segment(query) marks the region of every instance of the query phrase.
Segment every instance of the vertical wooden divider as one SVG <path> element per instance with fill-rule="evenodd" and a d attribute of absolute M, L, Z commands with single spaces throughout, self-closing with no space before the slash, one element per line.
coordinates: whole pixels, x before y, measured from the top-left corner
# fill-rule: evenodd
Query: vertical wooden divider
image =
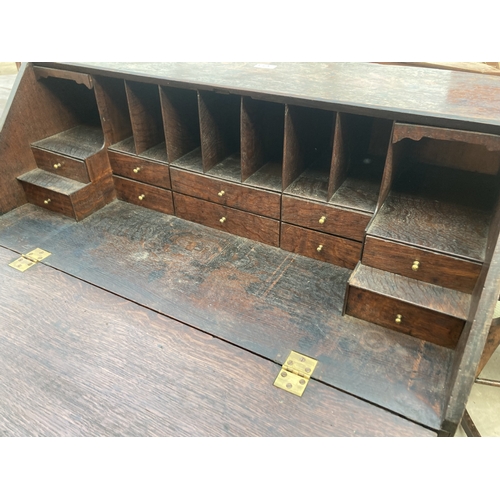
<path fill-rule="evenodd" d="M 300 129 L 297 122 L 296 112 L 295 108 L 287 104 L 285 107 L 285 125 L 284 148 L 282 186 L 284 190 L 295 180 L 306 167 L 303 149 L 300 142 Z"/>
<path fill-rule="evenodd" d="M 197 92 L 193 90 L 176 88 L 170 88 L 160 87 L 160 98 L 168 159 L 169 162 L 173 162 L 197 148 L 201 147 L 200 134 L 200 129 Z"/>
<path fill-rule="evenodd" d="M 336 113 L 334 130 L 333 147 L 331 166 L 328 189 L 328 202 L 332 197 L 333 195 L 341 185 L 347 176 L 349 165 L 349 148 L 347 134 L 348 132 L 345 127 L 342 113 Z"/>
<path fill-rule="evenodd" d="M 94 88 L 97 104 L 99 111 L 106 146 L 112 145 L 132 136 L 132 127 L 130 117 L 124 80 L 105 77 L 94 77 Z"/>
<path fill-rule="evenodd" d="M 157 85 L 140 83 L 141 82 L 126 81 L 126 90 L 134 139 L 136 154 L 140 154 L 164 141 L 164 135 L 159 93 L 159 89 Z"/>
<path fill-rule="evenodd" d="M 241 153 L 242 181 L 244 181 L 264 165 L 266 158 L 266 154 L 262 135 L 263 121 L 265 117 L 259 102 L 249 98 L 243 97 L 241 105 Z"/>

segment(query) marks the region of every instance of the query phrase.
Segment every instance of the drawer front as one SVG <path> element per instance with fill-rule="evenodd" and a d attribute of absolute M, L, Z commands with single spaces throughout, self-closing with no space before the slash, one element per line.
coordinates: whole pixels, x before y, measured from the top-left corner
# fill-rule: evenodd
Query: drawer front
<path fill-rule="evenodd" d="M 308 201 L 284 195 L 282 205 L 282 220 L 293 224 L 327 233 L 336 235 L 362 242 L 364 237 L 365 230 L 367 225 L 371 219 L 370 215 L 336 207 L 330 205 Z"/>
<path fill-rule="evenodd" d="M 115 176 L 113 176 L 114 183 L 118 199 L 147 208 L 168 214 L 174 214 L 173 200 L 171 191 L 152 186 L 142 183 Z"/>
<path fill-rule="evenodd" d="M 466 261 L 458 258 L 416 248 L 402 244 L 369 236 L 367 235 L 363 252 L 362 261 L 365 265 L 411 278 L 468 293 L 472 292 L 482 267 L 481 264 Z"/>
<path fill-rule="evenodd" d="M 89 183 L 90 179 L 86 165 L 84 161 L 74 159 L 33 147 L 31 148 L 38 167 L 49 172 L 84 183 Z"/>
<path fill-rule="evenodd" d="M 26 183 L 23 183 L 27 199 L 31 203 L 55 212 L 63 214 L 76 219 L 72 202 L 69 196 L 41 187 Z"/>
<path fill-rule="evenodd" d="M 123 177 L 126 177 L 141 182 L 168 189 L 171 188 L 169 166 L 148 161 L 143 159 L 114 152 L 108 150 L 108 155 L 113 173 Z"/>
<path fill-rule="evenodd" d="M 174 199 L 176 211 L 176 216 L 188 220 L 233 234 L 274 246 L 279 246 L 279 222 L 275 220 L 216 204 L 204 201 L 174 192 Z"/>
<path fill-rule="evenodd" d="M 283 223 L 281 226 L 281 248 L 285 250 L 350 269 L 354 269 L 361 256 L 362 243 L 361 243 L 314 231 Z"/>
<path fill-rule="evenodd" d="M 369 291 L 350 286 L 348 292 L 346 308 L 346 314 L 406 334 L 422 339 L 447 348 L 455 348 L 465 323 L 464 320 L 426 309 Z"/>
<path fill-rule="evenodd" d="M 171 170 L 172 186 L 173 190 L 180 193 L 234 208 L 276 219 L 280 219 L 280 209 L 281 195 L 260 189 L 236 184 L 172 168 Z"/>

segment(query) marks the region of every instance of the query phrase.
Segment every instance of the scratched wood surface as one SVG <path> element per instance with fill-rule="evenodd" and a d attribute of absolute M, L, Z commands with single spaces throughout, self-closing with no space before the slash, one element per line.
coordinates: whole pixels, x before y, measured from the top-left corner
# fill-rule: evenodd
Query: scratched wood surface
<path fill-rule="evenodd" d="M 278 365 L 41 264 L 22 274 L 6 265 L 18 255 L 0 247 L 0 274 L 3 285 L 0 290 L 0 313 L 3 323 L 0 339 L 0 399 L 0 436 L 430 436 L 434 433 L 402 418 L 313 380 L 301 399 L 273 387 L 273 381 L 279 371 Z M 39 303 L 39 296 L 47 297 L 42 308 Z"/>
<path fill-rule="evenodd" d="M 24 253 L 38 246 L 52 252 L 49 264 L 129 299 L 215 335 L 281 364 L 292 349 L 321 360 L 314 377 L 433 428 L 439 428 L 442 396 L 453 354 L 447 349 L 342 315 L 343 301 L 349 270 L 311 259 L 170 216 L 121 202 L 115 201 L 78 224 L 69 219 L 31 205 L 24 206 L 0 218 L 0 244 Z"/>

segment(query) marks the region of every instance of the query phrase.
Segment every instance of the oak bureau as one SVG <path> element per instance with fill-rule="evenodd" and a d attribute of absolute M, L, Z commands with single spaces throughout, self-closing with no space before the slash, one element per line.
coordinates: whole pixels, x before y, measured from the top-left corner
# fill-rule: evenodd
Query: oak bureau
<path fill-rule="evenodd" d="M 251 373 L 254 359 L 280 370 L 291 350 L 318 361 L 309 382 L 348 399 L 349 414 L 339 414 L 324 428 L 310 426 L 312 434 L 348 435 L 349 419 L 358 434 L 390 434 L 388 427 L 372 428 L 349 404 L 361 404 L 402 425 L 390 428 L 392 434 L 454 435 L 462 416 L 492 324 L 493 311 L 500 292 L 499 200 L 500 138 L 500 80 L 493 76 L 362 63 L 23 63 L 0 127 L 0 247 L 13 258 L 39 247 L 51 254 L 37 267 L 100 289 L 102 301 L 122 299 L 151 315 L 152 332 L 162 320 L 214 341 L 214 370 L 230 373 L 217 349 L 232 349 Z M 274 378 L 259 376 L 249 384 L 266 386 L 264 398 L 289 397 L 296 407 L 309 407 L 313 418 L 327 418 L 313 406 L 326 397 L 307 387 L 301 399 L 273 387 Z M 225 395 L 243 404 L 260 406 L 248 393 L 227 395 L 232 383 L 226 381 Z M 253 430 L 254 434 L 294 434 L 268 425 L 267 431 Z M 195 422 L 191 431 L 169 430 L 165 434 L 198 434 Z M 19 275 L 29 285 L 34 269 Z M 73 315 L 85 305 L 72 304 Z M 48 307 L 49 295 L 37 307 Z M 174 368 L 182 379 L 184 366 Z M 73 328 L 85 321 L 75 317 Z M 210 345 L 203 354 L 210 361 Z M 225 434 L 209 428 L 207 434 Z M 234 429 L 226 434 L 246 434 Z"/>

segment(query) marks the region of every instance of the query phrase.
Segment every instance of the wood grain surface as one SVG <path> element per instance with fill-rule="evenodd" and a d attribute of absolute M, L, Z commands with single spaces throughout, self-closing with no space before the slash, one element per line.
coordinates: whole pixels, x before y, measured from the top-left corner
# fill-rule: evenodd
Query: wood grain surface
<path fill-rule="evenodd" d="M 0 244 L 25 254 L 38 246 L 51 252 L 50 265 L 151 309 L 168 315 L 281 364 L 292 349 L 321 360 L 313 376 L 317 379 L 435 429 L 440 428 L 443 394 L 453 356 L 452 351 L 342 314 L 345 291 L 350 271 L 333 265 L 287 252 L 273 247 L 119 201 L 115 201 L 79 223 L 29 204 L 0 218 Z"/>
<path fill-rule="evenodd" d="M 169 166 L 155 163 L 140 158 L 111 151 L 109 151 L 108 156 L 114 174 L 166 189 L 171 189 Z M 140 171 L 135 172 L 136 168 Z"/>
<path fill-rule="evenodd" d="M 279 221 L 239 210 L 201 200 L 174 192 L 175 214 L 179 217 L 223 231 L 273 246 L 279 246 L 279 230 L 280 226 Z"/>
<path fill-rule="evenodd" d="M 231 183 L 181 170 L 173 168 L 171 169 L 172 183 L 172 189 L 177 192 L 223 205 L 276 219 L 280 219 L 281 207 L 281 196 L 277 193 Z"/>
<path fill-rule="evenodd" d="M 29 184 L 69 196 L 79 190 L 84 188 L 86 184 L 78 181 L 62 177 L 54 173 L 50 173 L 38 168 L 19 176 L 18 180 L 25 184 Z"/>
<path fill-rule="evenodd" d="M 282 220 L 289 223 L 359 241 L 363 241 L 365 229 L 371 218 L 370 215 L 363 213 L 337 207 L 327 204 L 304 200 L 285 195 L 282 195 Z M 325 216 L 323 223 L 318 222 Z"/>
<path fill-rule="evenodd" d="M 52 77 L 53 78 L 65 79 L 74 81 L 76 83 L 85 85 L 89 89 L 93 88 L 93 82 L 92 77 L 88 74 L 70 71 L 60 70 L 52 68 L 48 68 L 39 66 L 33 66 L 37 79 Z"/>
<path fill-rule="evenodd" d="M 32 151 L 39 168 L 60 176 L 75 180 L 85 184 L 90 182 L 88 171 L 84 161 L 74 159 L 69 157 L 32 147 Z"/>
<path fill-rule="evenodd" d="M 280 247 L 285 250 L 350 269 L 354 269 L 360 258 L 362 245 L 360 243 L 303 228 L 283 223 L 281 225 L 281 232 Z"/>
<path fill-rule="evenodd" d="M 303 397 L 299 398 L 273 387 L 273 381 L 279 371 L 278 365 L 50 268 L 41 263 L 23 274 L 6 265 L 18 255 L 2 248 L 0 252 L 0 274 L 3 285 L 0 291 L 0 313 L 4 322 L 0 338 L 0 398 L 0 436 L 434 436 L 433 432 L 316 381 L 311 381 Z M 48 297 L 43 308 L 37 304 L 39 296 Z"/>
<path fill-rule="evenodd" d="M 473 262 L 393 242 L 367 236 L 365 242 L 362 260 L 363 264 L 411 278 L 467 293 L 472 293 L 478 277 L 481 271 L 481 265 Z M 414 271 L 412 267 L 416 260 L 418 264 L 418 270 Z"/>

